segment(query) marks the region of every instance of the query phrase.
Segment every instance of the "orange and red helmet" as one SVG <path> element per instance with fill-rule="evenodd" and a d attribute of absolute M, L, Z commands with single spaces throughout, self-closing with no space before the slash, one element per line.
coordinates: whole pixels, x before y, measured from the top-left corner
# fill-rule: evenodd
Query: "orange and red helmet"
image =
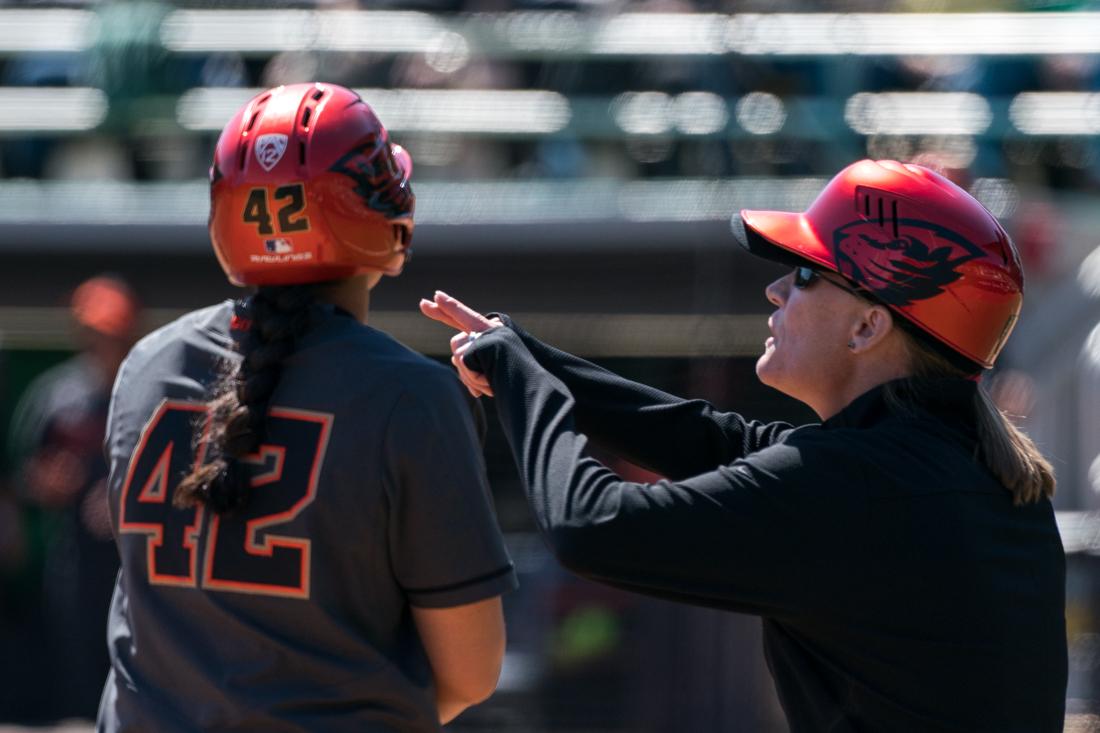
<path fill-rule="evenodd" d="M 413 165 L 407 152 L 390 141 L 387 132 L 372 110 L 355 92 L 335 84 L 310 83 L 282 86 L 261 93 L 244 105 L 225 127 L 217 143 L 211 174 L 210 236 L 219 261 L 229 280 L 238 285 L 286 285 L 340 279 L 368 271 L 399 275 L 410 252 L 415 200 L 409 181 Z"/>
<path fill-rule="evenodd" d="M 895 162 L 863 160 L 848 167 L 835 176 L 804 213 L 742 210 L 733 222 L 742 244 L 753 253 L 794 266 L 808 265 L 840 274 L 870 298 L 884 304 L 926 336 L 977 369 L 992 366 L 1017 320 L 1022 304 L 1023 276 L 1016 248 L 995 217 L 963 189 L 926 167 Z"/>

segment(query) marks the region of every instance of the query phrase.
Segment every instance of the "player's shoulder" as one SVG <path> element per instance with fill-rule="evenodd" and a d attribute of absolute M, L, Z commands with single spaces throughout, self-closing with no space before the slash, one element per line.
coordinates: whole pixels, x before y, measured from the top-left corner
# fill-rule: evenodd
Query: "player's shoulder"
<path fill-rule="evenodd" d="M 403 344 L 387 334 L 382 335 L 390 345 L 394 365 L 389 370 L 394 387 L 404 395 L 406 402 L 429 403 L 440 404 L 462 402 L 465 392 L 456 374 L 453 369 Z"/>
<path fill-rule="evenodd" d="M 216 337 L 228 338 L 228 329 L 234 306 L 233 301 L 227 300 L 185 313 L 159 327 L 140 340 L 138 344 L 154 344 L 162 341 L 175 339 L 194 332 Z"/>
<path fill-rule="evenodd" d="M 335 328 L 323 330 L 329 333 L 321 333 L 318 345 L 327 343 L 334 353 L 324 355 L 373 372 L 383 372 L 392 380 L 419 384 L 446 384 L 456 379 L 451 369 L 411 348 L 383 330 L 359 323 L 350 318 L 339 318 L 334 324 Z"/>
<path fill-rule="evenodd" d="M 118 395 L 120 386 L 132 387 L 138 383 L 143 383 L 156 376 L 165 377 L 180 370 L 192 372 L 201 367 L 203 374 L 220 359 L 233 357 L 232 343 L 228 331 L 233 309 L 232 300 L 223 302 L 186 313 L 148 333 L 133 346 L 120 366 L 112 393 L 112 400 Z"/>
<path fill-rule="evenodd" d="M 329 394 L 337 387 L 345 403 L 351 404 L 365 398 L 377 404 L 379 398 L 405 409 L 413 405 L 435 402 L 453 406 L 463 401 L 464 391 L 453 369 L 416 351 L 381 329 L 363 324 L 348 315 L 337 312 L 317 325 L 301 342 L 298 349 L 285 363 L 284 375 L 299 388 L 313 394 L 320 393 Z M 318 374 L 327 375 L 324 384 L 317 383 Z"/>
<path fill-rule="evenodd" d="M 220 303 L 188 312 L 158 327 L 140 339 L 131 349 L 126 362 L 140 362 L 167 347 L 173 347 L 194 341 L 196 337 L 206 339 L 225 347 L 230 345 L 228 331 L 229 321 L 233 311 L 233 302 L 228 300 Z"/>

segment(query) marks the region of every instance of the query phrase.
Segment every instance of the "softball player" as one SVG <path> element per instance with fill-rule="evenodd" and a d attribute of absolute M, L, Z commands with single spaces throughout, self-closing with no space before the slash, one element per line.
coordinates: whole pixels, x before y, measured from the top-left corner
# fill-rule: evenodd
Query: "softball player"
<path fill-rule="evenodd" d="M 122 566 L 111 609 L 108 635 L 112 662 L 99 713 L 98 731 L 432 731 L 494 690 L 503 655 L 504 633 L 499 596 L 517 583 L 492 512 L 479 447 L 479 424 L 455 375 L 367 325 L 370 289 L 385 275 L 399 275 L 409 254 L 414 205 L 409 154 L 393 143 L 369 106 L 350 90 L 326 83 L 272 88 L 248 102 L 227 125 L 218 142 L 211 174 L 210 233 L 218 259 L 232 283 L 256 287 L 250 296 L 188 314 L 141 341 L 128 356 L 115 383 L 108 425 L 110 509 Z"/>
<path fill-rule="evenodd" d="M 775 309 L 757 373 L 762 381 L 811 406 L 823 421 L 812 425 L 763 424 L 633 383 L 537 341 L 504 316 L 492 321 L 441 293 L 420 305 L 425 314 L 458 328 L 454 361 L 472 393 L 493 395 L 539 525 L 564 565 L 595 580 L 669 599 L 761 616 L 769 666 L 793 733 L 938 732 L 1056 733 L 1062 730 L 1067 663 L 1064 617 L 1064 557 L 1049 498 L 1055 489 L 1052 471 L 1033 444 L 997 412 L 977 382 L 1007 340 L 1021 306 L 1023 279 L 1014 247 L 996 219 L 967 193 L 926 168 L 887 161 L 861 161 L 838 174 L 805 213 L 742 211 L 734 228 L 749 251 L 793 267 L 765 291 Z M 585 454 L 587 439 L 669 478 L 646 486 L 624 481 Z"/>

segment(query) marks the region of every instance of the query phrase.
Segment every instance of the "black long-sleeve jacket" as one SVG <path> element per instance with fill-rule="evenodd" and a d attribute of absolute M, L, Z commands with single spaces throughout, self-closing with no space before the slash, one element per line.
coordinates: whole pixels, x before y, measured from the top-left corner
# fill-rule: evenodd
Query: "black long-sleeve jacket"
<path fill-rule="evenodd" d="M 1009 494 L 976 458 L 976 438 L 969 407 L 976 384 L 962 380 L 940 384 L 939 399 L 916 412 L 894 413 L 877 387 L 819 426 L 750 422 L 698 400 L 685 400 L 630 381 L 537 341 L 506 318 L 506 327 L 483 333 L 465 357 L 467 365 L 487 375 L 539 527 L 563 565 L 586 577 L 657 597 L 762 616 L 766 657 L 793 733 L 936 732 L 1056 733 L 1062 731 L 1067 670 L 1064 612 L 1064 556 L 1050 501 L 1014 507 Z M 628 483 L 585 453 L 588 437 L 621 457 L 669 477 L 653 484 Z"/>

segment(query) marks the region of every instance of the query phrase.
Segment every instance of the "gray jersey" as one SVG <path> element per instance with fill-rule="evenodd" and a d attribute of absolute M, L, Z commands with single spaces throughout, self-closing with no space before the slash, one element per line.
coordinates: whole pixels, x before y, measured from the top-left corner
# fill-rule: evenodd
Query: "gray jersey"
<path fill-rule="evenodd" d="M 254 469 L 251 501 L 238 515 L 220 516 L 202 509 L 174 510 L 171 502 L 176 483 L 203 454 L 204 405 L 221 359 L 234 358 L 229 333 L 231 302 L 189 314 L 145 338 L 131 351 L 116 380 L 108 426 L 109 489 L 113 524 L 122 561 L 107 633 L 113 665 L 100 708 L 99 731 L 438 731 L 431 669 L 416 633 L 409 607 L 450 607 L 493 597 L 515 587 L 516 579 L 492 512 L 474 417 L 454 373 L 330 307 L 286 362 L 271 404 L 264 446 L 246 462 Z"/>

